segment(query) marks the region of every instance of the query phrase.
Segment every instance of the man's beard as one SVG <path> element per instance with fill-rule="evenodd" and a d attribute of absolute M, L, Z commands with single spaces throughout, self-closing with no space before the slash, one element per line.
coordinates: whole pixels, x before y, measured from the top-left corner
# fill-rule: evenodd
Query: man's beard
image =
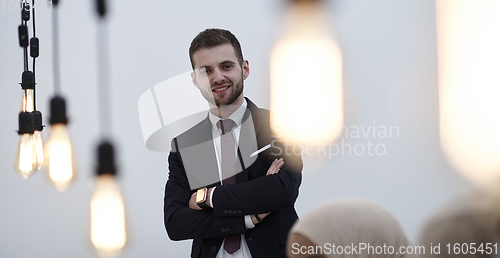
<path fill-rule="evenodd" d="M 229 96 L 224 96 L 224 99 L 215 99 L 215 97 L 214 96 L 216 106 L 221 107 L 221 106 L 225 106 L 233 104 L 241 94 L 243 90 L 243 80 L 238 80 L 240 81 L 236 84 L 231 83 L 231 85 L 228 90 L 230 90 L 224 95 L 228 95 Z"/>
<path fill-rule="evenodd" d="M 217 106 L 218 107 L 230 105 L 234 103 L 242 93 L 243 91 L 243 73 L 240 78 L 236 84 L 235 84 L 231 81 L 227 80 L 217 85 L 212 85 L 210 87 L 209 91 L 202 91 L 202 94 L 205 99 L 209 102 Z M 216 94 L 211 90 L 213 86 L 223 85 L 221 84 L 229 84 L 230 86 L 227 93 L 219 97 L 224 97 L 223 99 L 217 98 L 218 99 L 215 98 Z"/>

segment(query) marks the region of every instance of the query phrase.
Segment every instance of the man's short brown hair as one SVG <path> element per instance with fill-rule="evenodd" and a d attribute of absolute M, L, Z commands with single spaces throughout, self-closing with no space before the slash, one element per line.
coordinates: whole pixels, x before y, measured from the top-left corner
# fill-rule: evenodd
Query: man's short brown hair
<path fill-rule="evenodd" d="M 192 67 L 194 70 L 193 54 L 198 50 L 204 48 L 211 48 L 219 46 L 224 44 L 229 43 L 233 46 L 234 51 L 240 65 L 241 66 L 243 62 L 243 57 L 241 47 L 239 42 L 237 39 L 230 31 L 222 29 L 211 28 L 201 32 L 195 37 L 191 43 L 189 50 L 189 54 Z"/>

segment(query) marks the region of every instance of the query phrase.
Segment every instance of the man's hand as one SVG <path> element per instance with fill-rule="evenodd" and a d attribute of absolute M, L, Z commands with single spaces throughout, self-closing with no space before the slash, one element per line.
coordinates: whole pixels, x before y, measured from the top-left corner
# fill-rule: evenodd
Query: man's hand
<path fill-rule="evenodd" d="M 203 209 L 199 207 L 196 203 L 196 198 L 197 192 L 194 192 L 191 196 L 191 197 L 189 201 L 189 208 L 196 210 L 201 210 Z"/>
<path fill-rule="evenodd" d="M 281 159 L 275 159 L 268 170 L 265 176 L 273 174 L 278 173 L 280 169 L 284 164 L 283 158 L 279 158 Z"/>
<path fill-rule="evenodd" d="M 279 172 L 280 169 L 284 164 L 283 158 L 279 158 L 281 159 L 275 159 L 268 170 L 266 174 L 266 176 L 274 174 Z M 255 226 L 260 221 L 255 217 L 258 216 L 260 220 L 263 220 L 266 216 L 270 214 L 270 212 L 267 213 L 255 215 L 251 215 L 252 222 L 253 222 Z"/>
<path fill-rule="evenodd" d="M 260 220 L 263 220 L 266 216 L 270 214 L 270 212 L 267 213 L 255 215 L 251 215 L 251 219 L 254 225 L 258 224 L 259 222 L 259 220 L 255 217 L 258 216 Z"/>
<path fill-rule="evenodd" d="M 284 165 L 283 157 L 279 159 L 275 159 L 268 170 L 265 176 L 274 174 L 279 172 L 280 168 Z M 204 210 L 198 206 L 196 202 L 196 197 L 197 193 L 195 191 L 191 196 L 190 200 L 189 201 L 189 208 L 196 210 Z M 210 194 L 213 189 L 214 188 L 209 188 L 207 194 L 207 199 L 206 204 L 209 205 L 210 201 L 209 203 Z M 261 220 L 265 218 L 269 213 L 264 213 L 266 214 L 260 214 L 258 215 Z M 252 220 L 256 225 L 258 222 L 258 220 L 252 214 Z"/>

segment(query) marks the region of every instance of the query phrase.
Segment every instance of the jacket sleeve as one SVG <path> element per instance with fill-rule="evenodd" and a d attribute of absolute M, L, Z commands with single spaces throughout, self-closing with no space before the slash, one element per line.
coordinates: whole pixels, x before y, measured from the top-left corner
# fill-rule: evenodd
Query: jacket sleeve
<path fill-rule="evenodd" d="M 214 217 L 214 210 L 194 210 L 189 207 L 189 201 L 191 196 L 194 191 L 190 189 L 188 181 L 182 162 L 180 153 L 175 151 L 175 146 L 169 154 L 169 177 L 166 184 L 164 202 L 164 223 L 170 239 L 175 240 L 182 240 L 198 238 L 217 238 L 235 234 L 241 234 L 246 232 L 246 229 L 243 216 L 235 217 Z"/>
<path fill-rule="evenodd" d="M 263 155 L 258 159 L 264 159 L 260 165 L 254 164 L 251 166 L 258 166 L 259 172 L 264 175 L 247 182 L 230 185 L 217 186 L 213 194 L 213 199 L 214 213 L 216 217 L 228 217 L 235 216 L 233 210 L 240 211 L 244 215 L 265 213 L 279 210 L 283 208 L 293 207 L 299 193 L 299 187 L 301 183 L 302 160 L 300 156 L 293 153 L 288 153 L 281 151 L 280 153 Z M 273 160 L 281 157 L 284 159 L 284 164 L 278 173 L 272 175 L 266 176 L 265 175 Z M 273 143 L 275 149 L 285 150 L 285 146 L 276 140 Z"/>

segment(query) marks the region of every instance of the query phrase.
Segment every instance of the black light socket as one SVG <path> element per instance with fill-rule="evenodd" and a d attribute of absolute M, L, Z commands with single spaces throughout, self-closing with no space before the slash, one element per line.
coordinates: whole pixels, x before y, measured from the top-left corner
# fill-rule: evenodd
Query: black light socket
<path fill-rule="evenodd" d="M 21 11 L 22 16 L 22 20 L 27 21 L 31 20 L 30 19 L 30 10 L 31 12 L 30 4 L 28 2 L 24 2 L 26 3 L 23 3 L 22 8 L 22 13 Z"/>
<path fill-rule="evenodd" d="M 50 117 L 51 115 L 49 122 L 51 125 L 60 123 L 63 124 L 67 124 L 68 120 L 66 116 L 66 104 L 64 98 L 57 96 L 56 96 L 51 99 L 50 106 Z"/>
<path fill-rule="evenodd" d="M 32 89 L 34 89 L 35 84 L 34 80 L 34 76 L 33 72 L 29 71 L 24 71 L 22 74 L 22 79 L 21 86 L 23 90 Z"/>
<path fill-rule="evenodd" d="M 116 175 L 115 158 L 114 153 L 114 149 L 113 145 L 109 142 L 105 141 L 100 143 L 98 147 L 98 164 L 97 171 L 96 171 L 98 176 L 106 174 L 111 175 Z"/>
<path fill-rule="evenodd" d="M 19 128 L 18 133 L 19 135 L 26 134 L 33 134 L 34 132 L 34 116 L 32 113 L 28 112 L 22 112 L 20 113 L 19 114 Z"/>
<path fill-rule="evenodd" d="M 105 0 L 97 0 L 97 11 L 100 17 L 103 18 L 105 16 L 106 12 L 106 4 Z"/>
<path fill-rule="evenodd" d="M 18 27 L 18 31 L 19 43 L 21 47 L 28 47 L 29 44 L 29 40 L 28 29 L 26 25 L 21 25 Z"/>
<path fill-rule="evenodd" d="M 35 58 L 39 56 L 39 39 L 36 37 L 32 37 L 30 40 L 30 55 Z"/>
<path fill-rule="evenodd" d="M 57 6 L 59 1 L 57 0 L 52 0 L 52 2 L 51 3 L 55 6 Z"/>
<path fill-rule="evenodd" d="M 36 110 L 32 112 L 31 112 L 34 116 L 34 130 L 37 131 L 42 131 L 44 126 L 43 127 L 42 117 L 42 113 L 40 111 Z"/>

